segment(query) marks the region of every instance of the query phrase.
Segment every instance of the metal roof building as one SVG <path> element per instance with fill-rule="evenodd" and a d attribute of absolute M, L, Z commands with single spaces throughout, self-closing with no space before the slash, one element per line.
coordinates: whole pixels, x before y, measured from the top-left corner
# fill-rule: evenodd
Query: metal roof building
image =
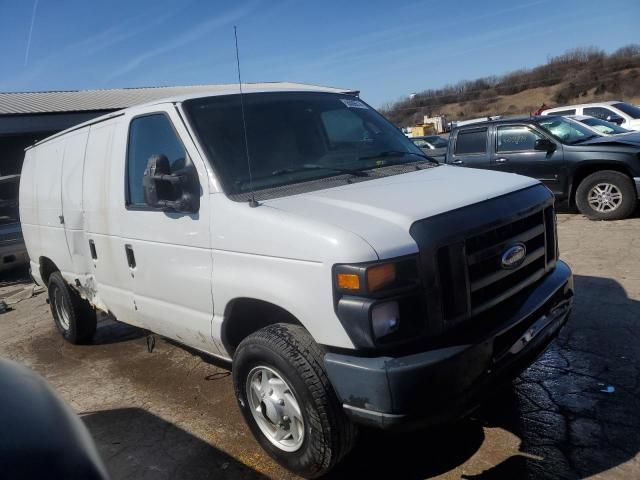
<path fill-rule="evenodd" d="M 35 142 L 60 131 L 113 111 L 166 98 L 205 93 L 227 92 L 236 88 L 236 85 L 197 85 L 193 86 L 175 86 L 95 90 L 0 93 L 0 176 L 9 174 L 20 173 L 25 148 Z M 284 82 L 259 84 L 242 84 L 254 89 L 259 88 L 271 89 L 275 88 L 296 90 L 309 88 L 314 86 L 304 84 Z M 354 93 L 358 92 L 322 87 L 326 90 Z"/>

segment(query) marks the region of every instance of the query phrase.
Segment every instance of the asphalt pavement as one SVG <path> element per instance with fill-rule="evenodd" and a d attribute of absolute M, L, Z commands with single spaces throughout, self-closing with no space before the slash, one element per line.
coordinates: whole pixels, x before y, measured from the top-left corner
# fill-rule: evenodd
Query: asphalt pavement
<path fill-rule="evenodd" d="M 559 219 L 560 256 L 573 267 L 577 295 L 571 320 L 548 350 L 512 384 L 499 391 L 468 419 L 436 429 L 400 434 L 364 431 L 355 450 L 329 478 L 465 479 L 640 479 L 640 218 L 614 222 L 591 222 L 576 214 L 560 214 Z M 113 479 L 220 479 L 295 478 L 276 464 L 262 451 L 244 424 L 234 398 L 229 366 L 159 338 L 153 353 L 148 352 L 144 332 L 102 317 L 94 345 L 76 346 L 65 343 L 55 329 L 44 294 L 35 290 L 21 271 L 0 278 L 0 298 L 9 299 L 11 311 L 0 315 L 0 356 L 18 361 L 41 373 L 82 418 L 92 434 Z"/>

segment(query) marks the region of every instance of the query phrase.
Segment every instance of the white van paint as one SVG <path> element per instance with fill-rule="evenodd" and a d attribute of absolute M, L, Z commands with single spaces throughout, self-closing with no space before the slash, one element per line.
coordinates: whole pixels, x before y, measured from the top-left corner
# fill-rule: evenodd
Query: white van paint
<path fill-rule="evenodd" d="M 145 328 L 211 354 L 230 358 L 221 341 L 221 327 L 228 304 L 238 297 L 260 299 L 284 308 L 299 320 L 319 343 L 344 348 L 354 347 L 335 315 L 332 299 L 331 269 L 334 264 L 366 262 L 417 252 L 417 246 L 407 231 L 413 221 L 536 184 L 535 180 L 514 175 L 453 168 L 447 166 L 284 198 L 262 201 L 262 208 L 252 209 L 223 195 L 215 175 L 182 119 L 179 98 L 125 110 L 78 127 L 26 150 L 20 195 L 21 217 L 33 276 L 41 283 L 39 261 L 43 256 L 52 260 L 70 285 L 76 285 L 81 294 L 99 309 L 112 313 L 118 320 Z M 198 172 L 202 193 L 199 213 L 187 215 L 128 209 L 125 205 L 125 164 L 128 129 L 132 118 L 152 113 L 164 113 L 169 117 Z M 132 245 L 137 265 L 132 269 L 125 261 L 125 245 Z M 91 259 L 89 241 L 93 242 L 99 258 Z M 460 187 L 456 195 L 447 194 L 454 181 Z"/>
<path fill-rule="evenodd" d="M 43 141 L 26 151 L 20 187 L 20 214 L 33 277 L 39 284 L 49 283 L 53 317 L 60 323 L 58 307 L 64 294 L 80 295 L 96 308 L 113 314 L 119 321 L 145 328 L 217 357 L 234 360 L 234 381 L 241 410 L 270 454 L 301 475 L 324 473 L 332 464 L 322 455 L 349 450 L 354 435 L 331 434 L 332 425 L 302 429 L 321 449 L 301 441 L 291 447 L 292 425 L 310 424 L 309 411 L 320 401 L 345 432 L 356 422 L 382 427 L 412 421 L 411 407 L 398 412 L 391 402 L 407 403 L 431 387 L 413 379 L 434 374 L 460 384 L 450 390 L 456 398 L 469 391 L 469 376 L 492 375 L 481 366 L 494 360 L 485 332 L 469 344 L 416 352 L 414 346 L 443 329 L 447 299 L 460 297 L 468 319 L 523 291 L 522 304 L 515 311 L 500 313 L 505 330 L 492 327 L 495 338 L 534 320 L 516 341 L 518 352 L 547 345 L 568 316 L 573 288 L 570 269 L 556 258 L 552 195 L 534 179 L 506 173 L 431 165 L 409 141 L 349 91 L 275 84 L 246 87 L 246 94 L 308 92 L 302 112 L 310 122 L 325 113 L 351 116 L 363 125 L 358 140 L 343 140 L 353 129 L 337 129 L 337 143 L 374 145 L 376 135 L 393 146 L 394 139 L 409 150 L 377 151 L 374 156 L 357 154 L 355 161 L 376 161 L 361 171 L 358 183 L 342 178 L 340 186 L 328 188 L 325 183 L 294 195 L 285 189 L 264 198 L 255 206 L 225 193 L 212 165 L 222 165 L 207 157 L 183 104 L 185 100 L 237 94 L 230 88 L 138 106 L 88 122 Z M 127 157 L 133 123 L 142 118 L 160 119 L 167 129 L 148 138 L 131 136 L 154 151 L 138 155 L 147 167 L 142 181 L 134 169 L 134 188 L 144 184 L 144 200 L 130 201 Z M 197 179 L 199 207 L 179 210 L 153 201 L 155 181 L 167 182 Z M 536 242 L 530 256 L 514 269 L 499 266 L 502 250 L 519 240 Z M 158 169 L 158 141 L 170 137 L 179 153 L 169 175 Z M 309 141 L 322 143 L 322 156 L 332 154 L 327 127 L 316 123 Z M 499 283 L 500 291 L 472 306 L 471 293 Z M 337 270 L 362 281 L 348 292 L 337 282 Z M 311 402 L 302 406 L 288 383 L 295 377 Z M 371 287 L 369 271 L 387 272 L 386 288 Z M 467 263 L 488 261 L 482 278 L 471 279 Z M 480 251 L 466 253 L 465 241 L 482 237 Z M 265 160 L 263 182 L 282 171 Z M 223 333 L 252 323 L 238 336 L 231 345 Z M 396 154 L 414 158 L 390 174 Z M 459 280 L 447 291 L 440 285 L 449 272 Z M 236 305 L 261 306 L 240 316 L 232 314 Z M 242 149 L 225 132 L 219 143 Z M 516 286 L 504 284 L 511 274 L 521 274 Z M 291 124 L 280 129 L 289 138 L 297 126 Z M 318 167 L 345 173 L 339 164 Z M 299 360 L 313 366 L 302 375 Z M 301 164 L 299 170 L 317 169 L 318 165 Z M 460 327 L 448 316 L 446 328 Z M 276 153 L 288 160 L 286 146 Z M 261 324 L 260 314 L 274 315 Z M 541 318 L 530 318 L 543 307 Z M 266 97 L 255 97 L 261 107 Z"/>

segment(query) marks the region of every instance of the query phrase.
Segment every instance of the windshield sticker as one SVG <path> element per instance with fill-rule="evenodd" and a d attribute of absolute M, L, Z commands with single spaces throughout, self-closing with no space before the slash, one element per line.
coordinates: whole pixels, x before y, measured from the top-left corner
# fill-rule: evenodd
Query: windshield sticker
<path fill-rule="evenodd" d="M 346 99 L 341 99 L 341 100 L 347 107 L 352 108 L 357 108 L 368 109 L 367 105 L 366 105 L 362 102 L 358 100 Z"/>

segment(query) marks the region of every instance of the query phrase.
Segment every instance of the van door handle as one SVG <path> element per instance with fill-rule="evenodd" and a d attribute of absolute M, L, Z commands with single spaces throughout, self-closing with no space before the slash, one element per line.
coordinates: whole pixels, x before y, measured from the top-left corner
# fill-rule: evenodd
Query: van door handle
<path fill-rule="evenodd" d="M 464 164 L 464 161 L 462 160 L 454 160 L 450 163 L 457 165 L 461 165 Z"/>
<path fill-rule="evenodd" d="M 136 268 L 136 264 L 135 257 L 132 246 L 129 244 L 125 244 L 125 251 L 129 268 L 134 269 Z"/>
<path fill-rule="evenodd" d="M 508 162 L 508 159 L 506 158 L 497 158 L 496 160 L 495 158 L 495 163 L 504 163 Z"/>
<path fill-rule="evenodd" d="M 97 260 L 97 253 L 94 241 L 95 240 L 91 239 L 89 241 L 89 245 L 91 256 L 93 260 Z"/>

